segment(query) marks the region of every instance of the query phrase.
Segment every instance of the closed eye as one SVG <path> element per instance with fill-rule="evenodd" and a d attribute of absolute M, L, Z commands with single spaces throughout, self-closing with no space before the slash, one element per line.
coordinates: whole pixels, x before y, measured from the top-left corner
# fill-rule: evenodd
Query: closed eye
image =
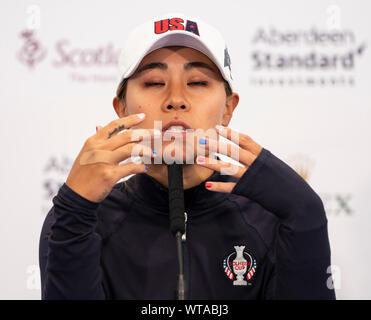
<path fill-rule="evenodd" d="M 164 85 L 164 83 L 152 82 L 145 82 L 145 86 L 147 87 L 156 86 L 160 86 Z"/>
<path fill-rule="evenodd" d="M 207 81 L 199 81 L 195 82 L 192 82 L 188 83 L 188 85 L 193 86 L 205 86 L 207 85 Z M 145 86 L 148 87 L 161 86 L 165 85 L 165 83 L 153 82 L 145 82 Z"/>
<path fill-rule="evenodd" d="M 197 81 L 199 82 L 193 82 L 187 84 L 192 86 L 195 85 L 197 85 L 206 86 L 207 84 L 207 82 L 205 81 Z"/>

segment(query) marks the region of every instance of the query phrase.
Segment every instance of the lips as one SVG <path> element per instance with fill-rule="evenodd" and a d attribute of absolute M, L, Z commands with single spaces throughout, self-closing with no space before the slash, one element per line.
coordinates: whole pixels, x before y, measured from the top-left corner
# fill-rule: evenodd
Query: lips
<path fill-rule="evenodd" d="M 192 129 L 188 124 L 182 121 L 171 121 L 165 125 L 162 129 L 163 132 L 167 131 L 169 128 L 171 132 L 172 131 L 175 130 L 174 128 L 171 127 L 178 127 L 176 130 L 177 131 L 179 131 L 179 128 L 180 127 L 183 127 L 182 131 L 188 130 Z M 171 130 L 172 128 L 173 130 Z"/>

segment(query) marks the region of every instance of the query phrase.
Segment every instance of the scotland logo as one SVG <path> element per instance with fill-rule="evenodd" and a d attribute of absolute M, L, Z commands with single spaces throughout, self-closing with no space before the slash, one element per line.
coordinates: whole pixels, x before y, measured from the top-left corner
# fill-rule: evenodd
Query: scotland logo
<path fill-rule="evenodd" d="M 249 280 L 252 278 L 256 271 L 257 266 L 256 259 L 251 255 L 248 252 L 244 251 L 245 246 L 234 246 L 236 251 L 228 255 L 223 261 L 223 266 L 224 272 L 230 280 L 234 280 L 232 285 L 246 286 Z"/>
<path fill-rule="evenodd" d="M 21 36 L 25 42 L 24 42 L 23 46 L 19 52 L 18 55 L 18 59 L 29 67 L 32 68 L 40 61 L 44 58 L 46 54 L 46 50 L 42 47 L 40 42 L 35 38 L 35 34 L 34 31 L 26 30 L 21 33 Z"/>

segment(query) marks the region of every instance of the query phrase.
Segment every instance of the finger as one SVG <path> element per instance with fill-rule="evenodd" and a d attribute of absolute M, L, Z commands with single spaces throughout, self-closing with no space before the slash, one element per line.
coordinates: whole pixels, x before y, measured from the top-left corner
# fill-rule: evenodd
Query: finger
<path fill-rule="evenodd" d="M 205 186 L 208 190 L 216 192 L 231 193 L 236 184 L 237 183 L 231 182 L 217 182 L 211 181 L 213 182 L 207 182 L 206 181 Z"/>
<path fill-rule="evenodd" d="M 132 142 L 140 142 L 146 146 L 151 147 L 153 141 L 157 138 L 161 138 L 161 131 L 154 129 L 132 129 L 116 135 L 111 138 L 104 141 L 100 146 L 101 149 L 108 150 L 112 150 L 112 151 Z"/>
<path fill-rule="evenodd" d="M 144 157 L 146 163 L 151 163 L 150 159 L 155 157 L 155 155 L 151 149 L 144 145 L 139 144 L 135 143 L 130 143 L 114 151 L 97 149 L 90 150 L 83 153 L 80 158 L 80 165 L 86 165 L 102 163 L 111 164 L 117 164 L 131 157 Z"/>
<path fill-rule="evenodd" d="M 146 114 L 142 113 L 140 114 L 136 114 L 125 117 L 120 118 L 112 121 L 107 125 L 101 129 L 97 132 L 97 137 L 103 139 L 109 139 L 125 129 L 128 129 L 143 121 L 144 117 L 145 119 L 145 115 Z"/>
<path fill-rule="evenodd" d="M 247 168 L 232 164 L 233 163 L 227 163 L 223 161 L 206 157 L 200 156 L 199 155 L 196 159 L 197 164 L 219 172 L 222 174 L 228 175 L 232 176 L 236 178 L 241 178 L 244 173 L 246 172 Z"/>
<path fill-rule="evenodd" d="M 111 161 L 112 159 L 113 163 L 117 164 L 129 158 L 130 157 L 143 157 L 142 161 L 146 164 L 150 164 L 151 162 L 151 158 L 155 158 L 157 156 L 156 155 L 151 148 L 147 147 L 147 146 L 136 143 L 130 143 L 113 151 L 112 152 Z"/>
<path fill-rule="evenodd" d="M 211 139 L 200 138 L 199 142 L 199 146 L 209 150 L 209 153 L 219 153 L 227 156 L 235 160 L 248 167 L 253 163 L 256 157 L 251 151 L 245 150 L 234 144 L 229 143 L 222 141 Z"/>
<path fill-rule="evenodd" d="M 258 144 L 249 136 L 245 134 L 240 133 L 227 127 L 217 126 L 216 125 L 217 132 L 222 136 L 226 138 L 234 143 L 238 145 L 245 150 L 246 150 L 257 156 L 259 155 L 262 149 L 262 147 Z"/>
<path fill-rule="evenodd" d="M 113 173 L 112 174 L 114 177 L 115 181 L 119 181 L 120 179 L 128 176 L 132 174 L 134 174 L 143 173 L 148 171 L 148 167 L 146 164 L 140 163 L 129 162 L 122 165 L 118 165 L 113 169 Z"/>

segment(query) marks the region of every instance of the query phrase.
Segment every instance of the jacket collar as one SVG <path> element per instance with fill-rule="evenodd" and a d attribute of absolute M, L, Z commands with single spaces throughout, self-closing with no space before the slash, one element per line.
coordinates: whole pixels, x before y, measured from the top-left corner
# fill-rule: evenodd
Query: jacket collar
<path fill-rule="evenodd" d="M 145 173 L 137 174 L 128 180 L 127 183 L 130 187 L 132 196 L 143 205 L 161 213 L 168 214 L 169 209 L 168 198 L 168 189 L 161 184 L 155 179 Z M 237 179 L 227 175 L 222 175 L 215 170 L 211 176 L 200 184 L 184 191 L 185 209 L 187 213 L 191 210 L 192 214 L 220 205 L 230 194 L 225 193 L 210 191 L 205 188 L 205 181 L 233 182 L 237 182 Z"/>

